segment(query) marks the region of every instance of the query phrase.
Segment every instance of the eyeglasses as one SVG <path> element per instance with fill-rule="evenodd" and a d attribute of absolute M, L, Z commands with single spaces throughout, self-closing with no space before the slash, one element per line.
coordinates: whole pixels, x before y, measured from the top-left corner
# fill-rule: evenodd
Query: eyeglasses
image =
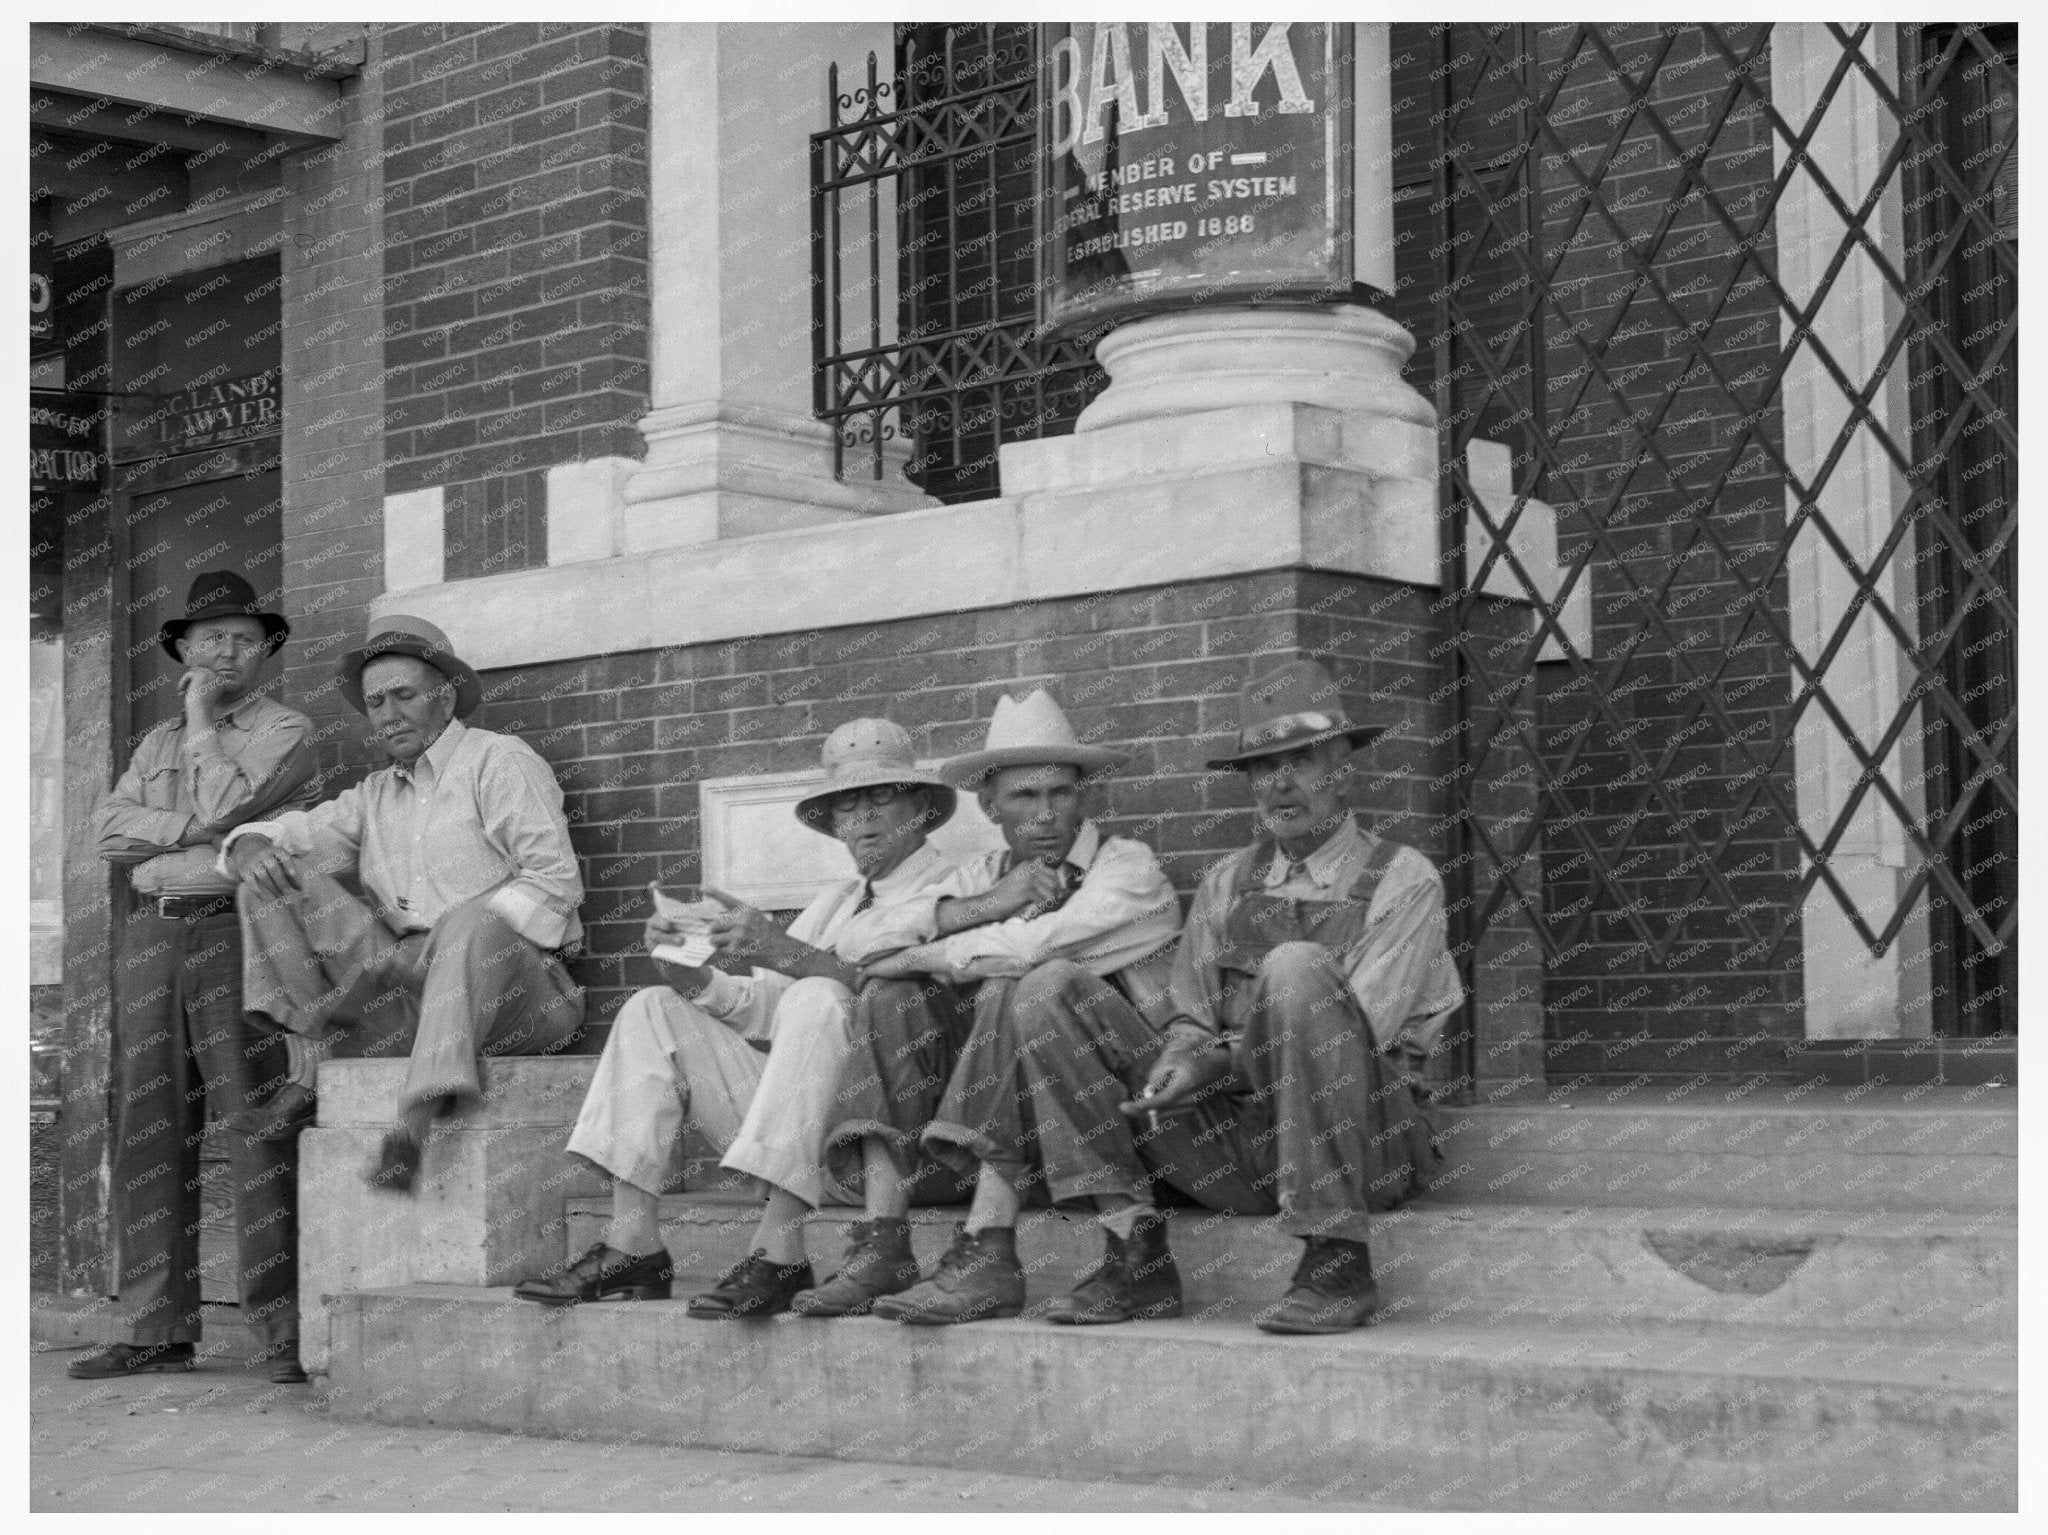
<path fill-rule="evenodd" d="M 824 801 L 827 813 L 832 816 L 852 815 L 864 807 L 879 808 L 892 804 L 900 798 L 915 792 L 915 786 L 891 783 L 873 785 L 832 795 Z"/>
<path fill-rule="evenodd" d="M 267 635 L 252 638 L 243 632 L 200 629 L 188 633 L 187 640 L 191 649 L 207 653 L 258 651 L 266 649 L 269 642 Z"/>

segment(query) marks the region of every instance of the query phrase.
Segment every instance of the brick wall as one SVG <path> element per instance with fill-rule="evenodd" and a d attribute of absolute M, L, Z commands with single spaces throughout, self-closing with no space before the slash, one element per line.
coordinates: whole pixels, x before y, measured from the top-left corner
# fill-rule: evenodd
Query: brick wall
<path fill-rule="evenodd" d="M 1527 863 L 1477 837 L 1468 849 L 1472 922 L 1522 955 L 1534 923 L 1496 934 L 1519 891 L 1537 892 L 1554 959 L 1541 988 L 1549 1035 L 1537 1076 L 1605 1082 L 1784 1069 L 1783 1042 L 1801 1034 L 1795 838 L 1771 796 L 1792 804 L 1790 751 L 1770 763 L 1793 690 L 1789 658 L 1766 622 L 1787 622 L 1781 576 L 1750 605 L 1746 579 L 1770 568 L 1784 525 L 1782 480 L 1756 439 L 1780 440 L 1773 386 L 1779 327 L 1769 286 L 1755 279 L 1770 256 L 1769 228 L 1748 253 L 1680 174 L 1689 163 L 1742 227 L 1754 226 L 1773 172 L 1769 127 L 1751 98 L 1720 124 L 1729 71 L 1701 27 L 1605 25 L 1597 30 L 1628 74 L 1640 78 L 1659 60 L 1651 97 L 1676 146 L 1642 114 L 1623 121 L 1630 92 L 1597 49 L 1566 56 L 1579 28 L 1455 23 L 1394 26 L 1396 291 L 1389 310 L 1419 337 L 1407 376 L 1444 405 L 1451 428 L 1513 450 L 1516 484 L 1558 508 L 1560 561 L 1578 560 L 1597 528 L 1608 535 L 1579 580 L 1593 595 L 1593 631 L 1584 669 L 1465 638 L 1470 704 L 1468 795 L 1491 793 L 1533 765 L 1503 750 L 1505 714 L 1522 709 L 1538 720 L 1546 828 Z M 1450 136 L 1485 185 L 1451 174 L 1452 198 L 1439 202 L 1435 150 L 1446 109 Z M 1439 303 L 1447 292 L 1454 303 L 1445 389 L 1435 383 Z M 1756 39 L 1756 26 L 1723 29 L 1738 59 Z M 1789 921 L 1787 938 L 1774 952 L 1749 939 Z M 1701 880 L 1705 865 L 1728 872 L 1725 890 Z M 1589 176 L 1611 221 L 1582 195 Z M 1511 64 L 1526 46 L 1528 76 Z"/>
<path fill-rule="evenodd" d="M 545 564 L 545 511 L 531 507 L 526 476 L 553 465 L 642 452 L 635 422 L 647 409 L 646 27 L 516 22 L 384 28 L 375 43 L 383 92 L 386 312 L 386 490 L 393 493 L 434 486 L 452 487 L 446 522 L 450 577 Z M 516 539 L 508 538 L 504 508 L 516 502 L 522 511 Z"/>
<path fill-rule="evenodd" d="M 591 1018 L 608 1019 L 632 988 L 653 982 L 652 967 L 637 954 L 649 879 L 682 888 L 700 879 L 697 782 L 708 777 L 814 769 L 824 735 L 851 717 L 885 715 L 912 730 L 920 756 L 947 756 L 980 747 L 997 697 L 1043 685 L 1055 692 L 1081 736 L 1129 749 L 1131 762 L 1099 789 L 1103 825 L 1151 844 L 1184 895 L 1211 861 L 1248 840 L 1253 825 L 1246 780 L 1202 766 L 1235 738 L 1239 689 L 1251 673 L 1297 652 L 1322 656 L 1345 681 L 1354 718 L 1397 722 L 1398 735 L 1373 747 L 1355 801 L 1393 835 L 1443 859 L 1451 842 L 1443 810 L 1448 712 L 1435 691 L 1428 593 L 1393 584 L 1298 571 L 1279 572 L 851 628 L 769 635 L 726 643 L 629 653 L 491 672 L 476 723 L 521 734 L 557 769 L 588 889 L 583 915 L 590 948 L 576 972 L 591 992 Z"/>
<path fill-rule="evenodd" d="M 1543 745 L 1553 775 L 1576 774 L 1554 799 L 1545 844 L 1547 919 L 1565 948 L 1549 979 L 1550 1078 L 1605 1082 L 1785 1070 L 1783 1043 L 1802 1034 L 1796 840 L 1778 805 L 1794 806 L 1789 709 L 1794 683 L 1785 645 L 1786 595 L 1778 547 L 1784 533 L 1784 482 L 1768 450 L 1783 442 L 1772 375 L 1780 359 L 1776 301 L 1760 274 L 1771 259 L 1770 221 L 1757 218 L 1774 174 L 1770 129 L 1760 106 L 1746 97 L 1716 131 L 1729 73 L 1699 28 L 1679 29 L 1652 98 L 1678 143 L 1675 150 L 1641 117 L 1626 131 L 1600 193 L 1672 301 L 1653 299 L 1610 223 L 1575 216 L 1562 173 L 1545 207 L 1542 249 L 1563 249 L 1561 307 L 1588 325 L 1603 378 L 1581 349 L 1553 336 L 1545 363 L 1558 456 L 1572 468 L 1545 494 L 1560 506 L 1561 543 L 1576 544 L 1593 521 L 1604 526 L 1612 547 L 1592 563 L 1594 678 L 1543 667 Z M 1622 94 L 1608 65 L 1585 57 L 1569 73 L 1560 100 L 1575 103 L 1561 145 L 1589 166 L 1608 142 Z M 1683 204 L 1678 155 L 1688 153 L 1740 229 L 1762 228 L 1748 251 L 1702 198 Z M 1639 72 L 1664 41 L 1657 26 L 1606 28 L 1623 61 Z M 1577 816 L 1608 866 L 1604 878 L 1568 822 Z M 1560 51 L 1569 30 L 1539 29 L 1545 61 Z M 1725 29 L 1740 59 L 1758 29 Z M 1710 869 L 1726 879 L 1725 894 L 1702 876 Z M 1786 922 L 1789 933 L 1775 950 L 1767 941 Z"/>
<path fill-rule="evenodd" d="M 343 85 L 340 142 L 287 156 L 280 165 L 293 237 L 281 246 L 281 299 L 285 459 L 280 526 L 284 567 L 284 608 L 294 631 L 282 654 L 284 700 L 314 719 L 317 762 L 332 794 L 380 763 L 362 722 L 335 687 L 334 672 L 339 653 L 361 642 L 371 601 L 383 590 L 383 376 L 384 362 L 381 84 L 374 67 Z"/>

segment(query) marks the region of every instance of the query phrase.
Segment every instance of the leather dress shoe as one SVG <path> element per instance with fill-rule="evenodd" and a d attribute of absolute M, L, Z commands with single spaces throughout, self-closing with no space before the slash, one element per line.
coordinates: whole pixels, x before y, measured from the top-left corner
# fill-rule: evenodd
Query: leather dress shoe
<path fill-rule="evenodd" d="M 300 1341 L 296 1336 L 265 1349 L 258 1357 L 258 1363 L 268 1362 L 268 1380 L 275 1384 L 303 1384 L 309 1380 L 299 1358 Z"/>
<path fill-rule="evenodd" d="M 1020 1315 L 1026 1296 L 1026 1278 L 1016 1256 L 1014 1229 L 994 1227 L 970 1235 L 963 1224 L 956 1226 L 953 1245 L 941 1258 L 932 1275 L 900 1294 L 882 1297 L 875 1302 L 874 1315 L 908 1324 L 933 1326 Z"/>
<path fill-rule="evenodd" d="M 1098 1325 L 1181 1316 L 1184 1298 L 1174 1259 L 1167 1245 L 1167 1218 L 1156 1212 L 1136 1220 L 1129 1240 L 1120 1239 L 1113 1231 L 1105 1231 L 1105 1258 L 1070 1294 L 1055 1301 L 1045 1314 L 1048 1321 L 1069 1325 Z"/>
<path fill-rule="evenodd" d="M 226 1119 L 229 1128 L 257 1141 L 276 1142 L 293 1139 L 316 1118 L 317 1100 L 312 1090 L 296 1082 L 287 1082 L 262 1103 L 238 1111 Z"/>
<path fill-rule="evenodd" d="M 195 1349 L 190 1341 L 139 1345 L 115 1343 L 96 1353 L 84 1356 L 68 1365 L 67 1374 L 74 1379 L 120 1378 L 148 1372 L 183 1372 L 193 1369 Z"/>
<path fill-rule="evenodd" d="M 1348 1331 L 1368 1324 L 1381 1299 L 1372 1273 L 1368 1248 L 1364 1243 L 1337 1238 L 1310 1237 L 1284 1300 L 1256 1317 L 1256 1326 L 1272 1334 L 1322 1334 Z"/>
<path fill-rule="evenodd" d="M 380 1145 L 377 1162 L 367 1173 L 367 1181 L 372 1188 L 410 1194 L 420 1166 L 421 1150 L 419 1143 L 403 1129 L 395 1128 L 386 1133 Z"/>
<path fill-rule="evenodd" d="M 526 1280 L 514 1288 L 515 1297 L 547 1305 L 570 1305 L 616 1298 L 632 1300 L 666 1300 L 670 1298 L 674 1263 L 665 1248 L 648 1255 L 632 1256 L 601 1242 L 594 1245 L 565 1270 L 554 1276 Z"/>
<path fill-rule="evenodd" d="M 727 1273 L 711 1291 L 693 1298 L 686 1313 L 692 1318 L 719 1320 L 755 1320 L 786 1312 L 797 1294 L 816 1285 L 809 1261 L 780 1266 L 768 1259 L 764 1249 L 757 1249 Z"/>

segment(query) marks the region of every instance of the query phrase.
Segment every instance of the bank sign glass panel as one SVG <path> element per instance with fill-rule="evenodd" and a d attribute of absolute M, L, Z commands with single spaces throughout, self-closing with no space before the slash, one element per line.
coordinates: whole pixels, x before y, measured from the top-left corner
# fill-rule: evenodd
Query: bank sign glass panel
<path fill-rule="evenodd" d="M 1324 301 L 1350 291 L 1351 28 L 1331 23 L 1054 23 L 1041 28 L 1040 155 L 1041 325 L 1056 333 L 1138 313 L 1217 301 L 1233 303 Z"/>

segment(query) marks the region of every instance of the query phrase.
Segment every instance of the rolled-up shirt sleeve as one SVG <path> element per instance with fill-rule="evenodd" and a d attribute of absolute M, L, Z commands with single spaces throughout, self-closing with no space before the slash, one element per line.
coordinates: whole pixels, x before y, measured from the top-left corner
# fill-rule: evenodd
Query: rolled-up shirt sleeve
<path fill-rule="evenodd" d="M 185 732 L 181 748 L 182 765 L 196 820 L 210 833 L 221 834 L 243 822 L 260 817 L 286 803 L 307 786 L 316 772 L 309 741 L 310 721 L 297 713 L 274 711 L 263 718 L 237 756 L 231 756 L 222 746 L 218 731 Z"/>
<path fill-rule="evenodd" d="M 512 879 L 490 895 L 488 905 L 516 931 L 542 948 L 557 948 L 564 942 L 583 896 L 580 871 L 563 812 L 563 793 L 546 761 L 523 742 L 507 736 L 508 749 L 493 752 L 480 769 L 478 784 L 485 836 L 504 851 L 516 870 Z"/>

